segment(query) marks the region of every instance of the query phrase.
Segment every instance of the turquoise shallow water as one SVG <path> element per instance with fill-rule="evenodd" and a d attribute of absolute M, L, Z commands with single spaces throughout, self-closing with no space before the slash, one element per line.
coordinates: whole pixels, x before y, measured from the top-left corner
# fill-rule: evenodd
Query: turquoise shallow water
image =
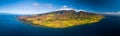
<path fill-rule="evenodd" d="M 120 16 L 108 15 L 106 15 L 106 18 L 105 18 L 99 22 L 97 23 L 90 24 L 88 25 L 89 24 L 85 25 L 77 26 L 68 28 L 60 29 L 51 28 L 41 27 L 36 27 L 29 24 L 23 23 L 16 20 L 17 16 L 20 16 L 18 15 L 11 15 L 13 14 L 7 15 L 9 14 L 5 15 L 7 14 L 4 14 L 0 15 L 0 29 L 1 27 L 0 32 L 0 36 L 105 36 L 116 35 L 120 33 Z"/>

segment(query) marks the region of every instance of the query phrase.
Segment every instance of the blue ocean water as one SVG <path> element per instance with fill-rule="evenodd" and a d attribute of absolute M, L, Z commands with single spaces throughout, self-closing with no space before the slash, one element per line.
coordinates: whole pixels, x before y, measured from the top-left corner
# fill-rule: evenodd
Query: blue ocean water
<path fill-rule="evenodd" d="M 107 17 L 105 18 L 99 22 L 90 24 L 82 25 L 73 27 L 60 29 L 52 28 L 40 27 L 36 27 L 29 24 L 24 23 L 17 21 L 17 17 L 21 15 L 6 14 L 8 15 L 4 14 L 1 14 L 0 17 L 0 36 L 108 36 L 115 35 L 113 36 L 119 35 L 120 36 L 119 34 L 120 32 L 120 16 L 110 15 L 104 15 Z"/>

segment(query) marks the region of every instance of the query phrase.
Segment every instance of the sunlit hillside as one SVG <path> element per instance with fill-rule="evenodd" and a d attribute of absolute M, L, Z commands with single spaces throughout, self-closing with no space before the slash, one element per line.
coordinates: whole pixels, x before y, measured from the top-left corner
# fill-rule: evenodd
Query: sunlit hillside
<path fill-rule="evenodd" d="M 92 23 L 98 22 L 103 18 L 105 17 L 103 16 L 98 14 L 90 13 L 82 11 L 77 12 L 73 10 L 60 10 L 62 11 L 57 11 L 48 13 L 35 15 L 29 16 L 21 16 L 20 15 L 19 20 L 23 22 L 32 24 L 38 26 L 48 27 L 55 28 L 64 28 L 74 26 L 87 24 Z"/>

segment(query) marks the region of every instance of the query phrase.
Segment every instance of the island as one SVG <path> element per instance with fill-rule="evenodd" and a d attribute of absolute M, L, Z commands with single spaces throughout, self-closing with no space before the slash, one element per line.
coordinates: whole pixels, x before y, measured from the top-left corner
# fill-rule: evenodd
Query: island
<path fill-rule="evenodd" d="M 104 18 L 104 16 L 99 14 L 93 13 L 82 11 L 77 12 L 73 10 L 58 10 L 60 11 L 55 11 L 47 13 L 41 14 L 30 15 L 24 16 L 19 16 L 18 19 L 20 21 L 31 24 L 37 26 L 47 27 L 52 28 L 64 28 L 76 26 L 87 24 L 99 22 L 100 20 Z"/>

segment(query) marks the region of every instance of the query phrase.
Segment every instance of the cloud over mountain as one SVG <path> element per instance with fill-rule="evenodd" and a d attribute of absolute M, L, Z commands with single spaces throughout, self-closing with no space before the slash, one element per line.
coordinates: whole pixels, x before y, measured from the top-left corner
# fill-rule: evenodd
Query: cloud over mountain
<path fill-rule="evenodd" d="M 64 5 L 65 6 L 61 6 L 63 7 L 57 10 L 73 10 L 73 8 L 68 8 L 68 6 Z"/>
<path fill-rule="evenodd" d="M 65 5 L 63 6 L 61 6 L 63 7 L 57 10 L 75 10 L 76 12 L 81 11 L 86 11 L 88 10 L 78 9 L 80 10 L 73 8 L 71 8 Z"/>

